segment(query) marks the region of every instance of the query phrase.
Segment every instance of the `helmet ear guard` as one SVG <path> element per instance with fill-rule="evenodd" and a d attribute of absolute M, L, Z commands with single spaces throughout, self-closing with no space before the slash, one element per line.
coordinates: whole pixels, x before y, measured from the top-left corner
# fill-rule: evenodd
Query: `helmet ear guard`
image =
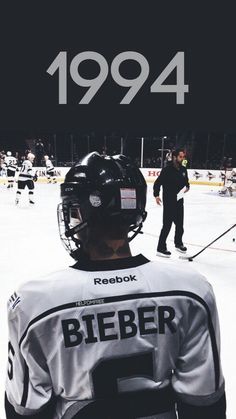
<path fill-rule="evenodd" d="M 67 174 L 64 182 L 61 186 L 61 192 L 62 202 L 58 206 L 57 211 L 59 231 L 60 237 L 65 248 L 74 259 L 78 260 L 78 258 L 85 255 L 82 243 L 78 235 L 81 231 L 93 225 L 102 225 L 108 221 L 114 225 L 127 225 L 129 233 L 134 233 L 128 236 L 129 241 L 133 240 L 141 231 L 143 223 L 146 219 L 147 213 L 145 210 L 147 186 L 144 177 L 138 168 L 133 165 L 127 157 L 123 156 L 101 156 L 97 153 L 91 153 L 83 159 L 83 160 L 72 167 Z"/>

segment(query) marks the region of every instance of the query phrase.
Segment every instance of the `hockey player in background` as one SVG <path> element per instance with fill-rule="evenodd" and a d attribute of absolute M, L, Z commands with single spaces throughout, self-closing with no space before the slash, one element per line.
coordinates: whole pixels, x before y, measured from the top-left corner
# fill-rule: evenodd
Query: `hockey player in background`
<path fill-rule="evenodd" d="M 236 168 L 230 168 L 225 171 L 224 184 L 222 188 L 218 193 L 222 196 L 226 196 L 228 193 L 231 198 L 233 196 L 233 192 L 235 192 L 236 190 Z"/>
<path fill-rule="evenodd" d="M 3 183 L 5 186 L 5 179 L 7 175 L 6 163 L 5 162 L 6 154 L 4 150 L 3 149 L 0 153 L 0 174 L 3 179 Z"/>
<path fill-rule="evenodd" d="M 65 247 L 76 260 L 74 266 L 52 274 L 42 280 L 29 282 L 21 287 L 9 300 L 9 361 L 5 405 L 7 419 L 107 419 L 133 419 L 137 418 L 174 419 L 186 419 L 225 419 L 226 404 L 223 377 L 220 362 L 220 342 L 217 310 L 211 285 L 198 273 L 176 263 L 171 265 L 152 262 L 142 255 L 132 256 L 129 243 L 140 231 L 146 216 L 146 183 L 141 172 L 124 156 L 102 156 L 95 152 L 88 155 L 69 170 L 61 187 L 62 202 L 58 207 L 58 219 L 61 238 Z"/>
<path fill-rule="evenodd" d="M 15 202 L 18 206 L 22 191 L 23 190 L 27 187 L 29 192 L 28 191 L 29 197 L 29 201 L 30 205 L 35 203 L 33 198 L 34 192 L 34 181 L 38 180 L 37 179 L 37 176 L 35 171 L 33 168 L 33 164 L 35 157 L 33 153 L 28 153 L 26 158 L 23 162 L 20 171 L 18 179 L 18 188 L 16 194 L 16 200 Z"/>
<path fill-rule="evenodd" d="M 5 158 L 5 162 L 7 173 L 8 184 L 7 188 L 13 188 L 15 177 L 16 171 L 18 170 L 17 163 L 17 159 L 13 156 L 11 151 L 7 151 Z"/>
<path fill-rule="evenodd" d="M 53 180 L 53 183 L 57 183 L 55 174 L 55 170 L 54 165 L 53 165 L 51 160 L 50 160 L 48 155 L 45 155 L 44 158 L 46 166 L 46 173 L 48 181 L 48 183 L 52 183 Z"/>

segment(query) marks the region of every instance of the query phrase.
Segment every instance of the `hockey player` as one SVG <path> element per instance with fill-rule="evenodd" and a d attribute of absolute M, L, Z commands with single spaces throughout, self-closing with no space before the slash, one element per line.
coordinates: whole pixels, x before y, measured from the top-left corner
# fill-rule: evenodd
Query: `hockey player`
<path fill-rule="evenodd" d="M 3 172 L 2 174 L 3 170 L 4 160 L 5 156 L 3 151 L 0 151 L 0 176 L 2 176 Z"/>
<path fill-rule="evenodd" d="M 55 169 L 53 165 L 51 160 L 50 160 L 48 155 L 45 155 L 44 158 L 46 166 L 46 173 L 48 181 L 48 183 L 51 183 L 53 179 L 53 183 L 57 183 L 55 173 Z"/>
<path fill-rule="evenodd" d="M 229 186 L 228 184 L 228 188 L 230 196 L 233 196 L 233 192 L 236 192 L 236 168 L 233 168 L 231 174 L 229 181 L 232 183 Z"/>
<path fill-rule="evenodd" d="M 131 257 L 129 242 L 139 232 L 146 217 L 146 183 L 141 172 L 124 156 L 101 156 L 95 152 L 87 156 L 69 170 L 61 187 L 62 202 L 58 207 L 58 218 L 61 238 L 65 247 L 76 260 L 75 266 L 50 275 L 42 280 L 30 282 L 24 285 L 9 299 L 9 365 L 6 389 L 6 419 L 19 419 L 23 417 L 30 419 L 130 419 L 136 418 L 175 419 L 185 419 L 225 419 L 225 403 L 224 381 L 221 369 L 219 352 L 220 344 L 218 316 L 213 292 L 209 283 L 198 273 L 177 264 L 168 265 L 150 261 L 141 254 Z"/>
<path fill-rule="evenodd" d="M 3 178 L 3 182 L 4 186 L 6 184 L 5 179 L 7 176 L 7 169 L 5 161 L 6 155 L 4 150 L 0 152 L 0 171 L 1 177 Z"/>
<path fill-rule="evenodd" d="M 5 158 L 5 163 L 7 171 L 8 187 L 7 185 L 8 190 L 9 188 L 13 188 L 16 171 L 18 170 L 17 165 L 17 159 L 13 156 L 11 151 L 8 151 Z"/>
<path fill-rule="evenodd" d="M 232 169 L 228 169 L 225 173 L 226 173 L 224 181 L 224 184 L 222 188 L 218 193 L 222 196 L 226 196 L 228 192 L 228 194 L 232 197 L 233 196 L 233 192 L 235 192 L 236 188 L 236 168 L 230 168 Z"/>
<path fill-rule="evenodd" d="M 29 201 L 30 205 L 35 203 L 33 199 L 34 189 L 34 181 L 38 180 L 37 179 L 37 176 L 33 168 L 33 164 L 34 160 L 35 157 L 33 153 L 28 153 L 26 158 L 23 162 L 22 167 L 21 167 L 18 179 L 18 188 L 16 194 L 16 200 L 15 202 L 17 206 L 21 195 L 21 191 L 25 189 L 26 185 L 29 191 Z"/>

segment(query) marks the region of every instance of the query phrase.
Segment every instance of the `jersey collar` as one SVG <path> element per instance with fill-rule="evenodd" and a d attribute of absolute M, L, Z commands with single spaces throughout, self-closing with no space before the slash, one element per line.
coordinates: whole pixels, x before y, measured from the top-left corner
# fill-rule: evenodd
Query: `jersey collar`
<path fill-rule="evenodd" d="M 150 262 L 146 257 L 141 254 L 139 254 L 139 255 L 131 257 L 116 259 L 103 260 L 93 261 L 89 260 L 89 261 L 82 260 L 77 262 L 75 265 L 71 266 L 72 268 L 80 270 L 89 271 L 102 271 L 115 270 L 131 268 L 139 266 L 147 263 Z"/>

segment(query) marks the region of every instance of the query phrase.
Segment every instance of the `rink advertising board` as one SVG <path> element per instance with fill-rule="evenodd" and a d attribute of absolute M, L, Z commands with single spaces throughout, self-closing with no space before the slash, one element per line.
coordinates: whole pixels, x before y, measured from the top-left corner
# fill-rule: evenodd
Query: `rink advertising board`
<path fill-rule="evenodd" d="M 218 186 L 222 186 L 224 182 L 224 171 L 216 170 L 206 170 L 188 169 L 188 173 L 190 184 L 203 185 Z M 161 168 L 140 168 L 145 178 L 146 182 L 153 183 L 159 175 L 161 171 Z M 68 167 L 55 167 L 55 174 L 57 178 L 57 181 L 61 182 L 64 180 L 65 176 L 69 169 Z M 47 183 L 46 171 L 44 167 L 39 167 L 35 169 L 38 176 L 38 183 Z M 0 183 L 5 183 L 7 178 L 3 175 L 0 179 Z"/>

